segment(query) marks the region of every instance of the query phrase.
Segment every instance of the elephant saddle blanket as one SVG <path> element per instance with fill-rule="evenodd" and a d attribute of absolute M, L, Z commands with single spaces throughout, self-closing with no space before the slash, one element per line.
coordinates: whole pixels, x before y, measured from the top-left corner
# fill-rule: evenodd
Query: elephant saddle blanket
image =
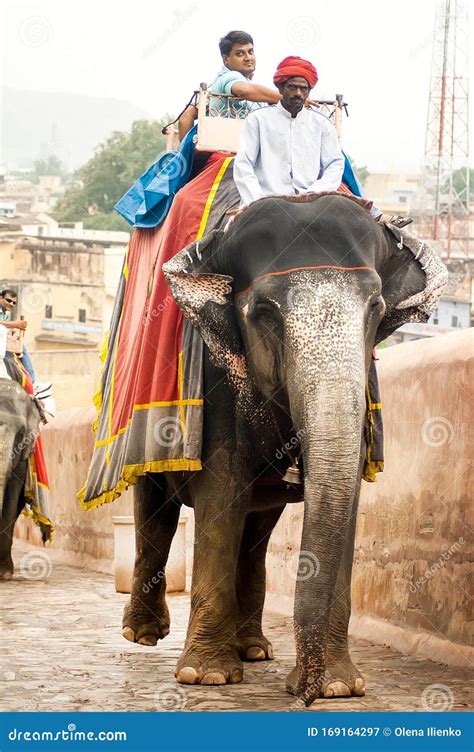
<path fill-rule="evenodd" d="M 43 542 L 51 541 L 54 528 L 51 520 L 49 484 L 43 448 L 42 435 L 36 437 L 33 451 L 29 457 L 24 491 L 25 505 L 22 511 L 23 515 L 31 518 L 40 528 Z M 33 397 L 34 393 L 34 387 L 29 375 L 16 355 L 12 355 L 16 367 L 13 377 L 20 382 L 27 393 Z"/>
<path fill-rule="evenodd" d="M 213 153 L 199 172 L 176 193 L 166 218 L 158 227 L 135 228 L 130 240 L 123 266 L 108 336 L 102 354 L 103 367 L 99 388 L 94 398 L 97 411 L 94 448 L 85 484 L 77 496 L 84 509 L 114 500 L 143 474 L 153 472 L 200 470 L 203 420 L 203 386 L 202 379 L 203 343 L 199 334 L 186 321 L 171 295 L 162 271 L 163 264 L 188 245 L 212 229 L 222 227 L 228 220 L 227 212 L 239 206 L 240 198 L 233 179 L 232 158 L 222 153 Z M 381 459 L 375 450 L 373 440 L 377 433 L 377 421 L 373 419 L 368 425 L 372 438 L 372 454 L 367 467 L 380 470 L 374 463 Z M 377 412 L 378 398 L 371 389 L 372 416 Z"/>

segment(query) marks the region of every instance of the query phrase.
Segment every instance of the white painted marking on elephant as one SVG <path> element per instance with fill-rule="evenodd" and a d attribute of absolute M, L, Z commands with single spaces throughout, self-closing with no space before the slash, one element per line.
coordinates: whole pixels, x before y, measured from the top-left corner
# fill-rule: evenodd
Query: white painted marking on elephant
<path fill-rule="evenodd" d="M 351 415 L 344 414 L 341 435 L 345 435 L 349 441 L 360 430 L 363 408 L 361 393 L 365 384 L 365 333 L 364 328 L 367 294 L 362 295 L 354 280 L 354 273 L 335 270 L 325 270 L 321 272 L 303 270 L 291 274 L 287 299 L 288 309 L 283 318 L 284 323 L 287 367 L 290 379 L 297 380 L 300 393 L 312 395 L 312 402 L 305 409 L 318 416 L 318 426 L 323 428 L 326 421 L 332 432 L 339 412 L 334 404 L 334 394 L 342 380 L 355 387 L 358 394 L 351 401 Z"/>
<path fill-rule="evenodd" d="M 232 291 L 230 284 L 232 280 L 230 277 L 224 275 L 206 274 L 186 274 L 182 272 L 172 272 L 168 269 L 166 276 L 173 296 L 178 304 L 184 309 L 199 312 L 207 302 L 214 302 L 221 305 L 224 305 L 229 302 L 227 297 Z"/>

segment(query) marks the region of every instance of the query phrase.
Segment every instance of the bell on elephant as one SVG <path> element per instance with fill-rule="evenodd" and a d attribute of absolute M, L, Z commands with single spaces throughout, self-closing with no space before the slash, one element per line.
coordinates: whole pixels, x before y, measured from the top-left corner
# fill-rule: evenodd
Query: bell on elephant
<path fill-rule="evenodd" d="M 300 470 L 298 464 L 298 460 L 295 460 L 291 466 L 287 470 L 285 474 L 282 479 L 284 482 L 292 484 L 300 484 L 302 483 Z"/>

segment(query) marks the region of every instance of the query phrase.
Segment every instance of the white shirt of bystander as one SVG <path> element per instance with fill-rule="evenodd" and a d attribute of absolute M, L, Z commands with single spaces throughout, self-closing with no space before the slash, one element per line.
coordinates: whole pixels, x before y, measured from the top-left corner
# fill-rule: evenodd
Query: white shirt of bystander
<path fill-rule="evenodd" d="M 252 112 L 247 118 L 241 133 L 238 150 L 234 163 L 234 179 L 244 205 L 265 196 L 276 195 L 293 195 L 301 193 L 337 190 L 341 182 L 344 166 L 344 159 L 334 127 L 326 117 L 313 108 L 303 108 L 295 118 L 279 103 Z"/>

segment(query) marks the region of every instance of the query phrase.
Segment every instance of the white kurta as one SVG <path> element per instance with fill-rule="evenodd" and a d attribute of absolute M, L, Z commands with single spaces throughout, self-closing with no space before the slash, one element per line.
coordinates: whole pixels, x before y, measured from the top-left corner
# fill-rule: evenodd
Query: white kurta
<path fill-rule="evenodd" d="M 241 134 L 238 151 L 234 163 L 234 178 L 243 203 L 247 204 L 265 196 L 337 190 L 341 182 L 344 166 L 344 160 L 333 124 L 323 115 L 314 109 L 303 108 L 295 118 L 280 103 L 253 111 L 247 118 Z"/>

